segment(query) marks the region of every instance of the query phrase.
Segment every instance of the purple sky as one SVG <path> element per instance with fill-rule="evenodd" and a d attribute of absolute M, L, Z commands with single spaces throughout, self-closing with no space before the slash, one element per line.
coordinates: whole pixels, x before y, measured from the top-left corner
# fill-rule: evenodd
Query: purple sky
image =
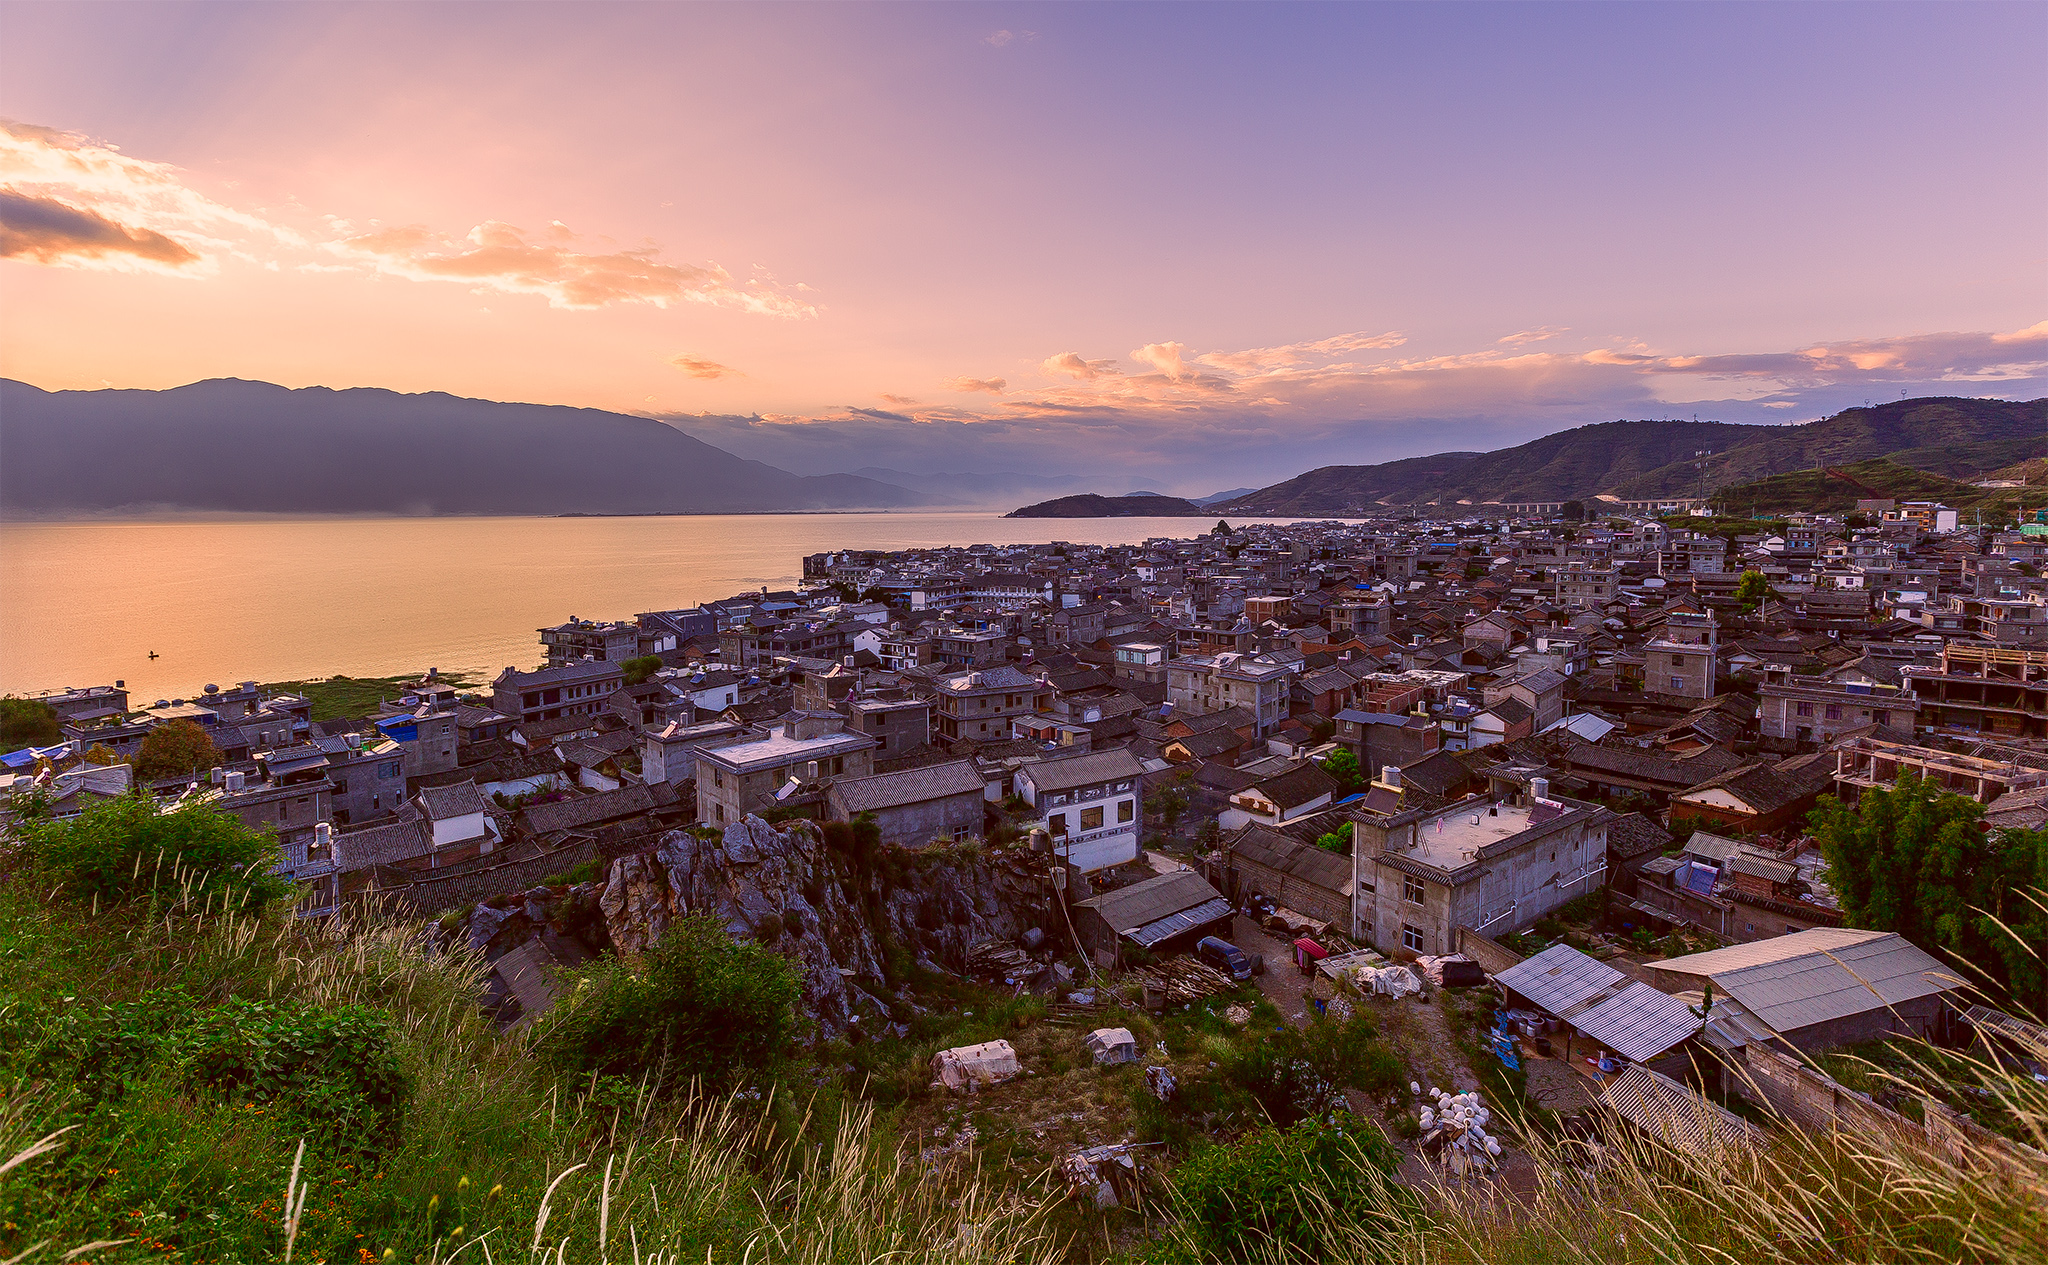
<path fill-rule="evenodd" d="M 1273 481 L 1312 466 L 1499 445 L 1582 422 L 1668 415 L 1792 422 L 1904 392 L 2029 397 L 2048 393 L 2048 5 L 2017 5 L 447 6 L 7 5 L 0 54 L 0 372 L 48 387 L 167 386 L 213 375 L 453 393 L 660 413 L 724 447 L 795 469 L 1021 470 L 1192 494 Z"/>

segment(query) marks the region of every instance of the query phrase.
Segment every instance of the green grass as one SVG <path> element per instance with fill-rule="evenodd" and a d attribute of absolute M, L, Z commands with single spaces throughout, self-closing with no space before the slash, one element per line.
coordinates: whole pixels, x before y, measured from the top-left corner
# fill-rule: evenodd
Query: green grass
<path fill-rule="evenodd" d="M 417 923 L 295 920 L 281 904 L 254 912 L 187 897 L 208 887 L 167 862 L 165 886 L 139 865 L 127 889 L 74 894 L 16 845 L 0 840 L 0 1165 L 0 1259 L 26 1265 L 308 1261 L 328 1265 L 469 1260 L 588 1262 L 1009 1262 L 1195 1260 L 1214 1250 L 1245 1261 L 1714 1263 L 2036 1261 L 2048 1233 L 2048 1161 L 2019 1151 L 2003 1170 L 1906 1141 L 1781 1130 L 1763 1152 L 1687 1160 L 1608 1121 L 1602 1150 L 1592 1154 L 1523 1106 L 1516 1079 L 1477 1050 L 1487 1019 L 1477 994 L 1441 994 L 1454 1041 L 1475 1061 L 1498 1128 L 1530 1154 L 1533 1171 L 1512 1200 L 1408 1198 L 1387 1187 L 1305 1186 L 1290 1248 L 1243 1238 L 1188 1254 L 1208 1238 L 1170 1215 L 1172 1166 L 1210 1145 L 1244 1146 L 1243 1163 L 1259 1164 L 1256 1133 L 1316 1067 L 1386 1093 L 1387 1052 L 1418 1056 L 1395 1003 L 1366 1020 L 1294 1030 L 1252 990 L 1156 1016 L 1108 1009 L 1101 1021 L 1131 1026 L 1150 1060 L 1174 1065 L 1183 1089 L 1169 1105 L 1144 1092 L 1141 1067 L 1093 1068 L 1077 1050 L 1082 1031 L 1048 1024 L 1043 1005 L 943 977 L 904 976 L 929 1008 L 907 1039 L 794 1052 L 781 1085 L 725 1099 L 651 1093 L 660 1071 L 574 1077 L 551 1070 L 521 1032 L 499 1033 L 480 1014 L 482 964 L 467 956 L 423 956 Z M 1151 1137 L 1147 1206 L 1101 1211 L 1068 1197 L 1052 1165 L 1070 1144 Z M 1016 1041 L 1034 1075 L 971 1098 L 934 1094 L 923 1083 L 933 1049 L 1000 1035 Z M 1989 1094 L 2010 1137 L 2048 1145 L 2048 1089 L 1946 1056 L 1938 1076 Z M 392 1133 L 356 1113 L 363 1091 L 387 1103 L 399 1103 Z M 941 1163 L 917 1155 L 973 1124 L 980 1137 Z M 1231 999 L 1252 1004 L 1251 1023 L 1233 1026 L 1221 1013 Z M 1086 1117 L 1055 1136 L 1044 1121 Z"/>
<path fill-rule="evenodd" d="M 316 721 L 365 717 L 381 702 L 399 697 L 418 680 L 419 673 L 393 676 L 356 678 L 339 675 L 324 679 L 267 683 L 259 688 L 268 691 L 287 691 L 304 695 L 312 704 L 312 719 Z M 459 673 L 443 673 L 440 680 L 461 691 L 472 691 L 481 687 L 481 682 L 473 681 Z"/>

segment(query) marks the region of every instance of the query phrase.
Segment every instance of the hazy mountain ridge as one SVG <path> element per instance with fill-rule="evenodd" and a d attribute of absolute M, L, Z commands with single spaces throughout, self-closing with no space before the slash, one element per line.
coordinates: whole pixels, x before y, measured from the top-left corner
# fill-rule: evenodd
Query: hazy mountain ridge
<path fill-rule="evenodd" d="M 1204 516 L 1207 512 L 1203 507 L 1182 498 L 1147 493 L 1117 497 L 1083 494 L 1058 498 L 1015 510 L 1004 516 L 1011 518 L 1066 518 Z"/>
<path fill-rule="evenodd" d="M 1710 489 L 1814 466 L 1889 457 L 1903 466 L 1923 462 L 1962 476 L 2009 463 L 2029 454 L 2028 443 L 2048 433 L 2048 399 L 2025 402 L 1957 398 L 1921 398 L 1850 410 L 1819 422 L 1784 427 L 1679 421 L 1618 421 L 1574 428 L 1490 453 L 1446 453 L 1366 466 L 1331 466 L 1313 470 L 1216 508 L 1235 513 L 1326 515 L 1441 499 L 1445 502 L 1577 500 L 1607 493 L 1626 499 L 1698 495 L 1705 461 L 1705 484 Z"/>
<path fill-rule="evenodd" d="M 656 420 L 584 408 L 484 401 L 437 393 L 408 395 L 377 388 L 294 388 L 236 379 L 214 379 L 167 390 L 48 391 L 0 378 L 0 510 L 14 514 L 62 514 L 147 506 L 206 511 L 292 513 L 499 514 L 741 512 L 910 507 L 926 503 L 920 493 L 853 475 L 801 476 L 734 456 Z"/>

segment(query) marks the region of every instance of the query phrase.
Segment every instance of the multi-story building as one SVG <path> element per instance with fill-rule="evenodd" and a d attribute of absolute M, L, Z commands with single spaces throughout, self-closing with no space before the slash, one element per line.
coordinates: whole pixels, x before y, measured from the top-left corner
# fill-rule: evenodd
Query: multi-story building
<path fill-rule="evenodd" d="M 715 825 L 727 824 L 774 806 L 792 779 L 801 785 L 832 777 L 861 777 L 872 772 L 873 739 L 844 729 L 846 718 L 834 713 L 790 713 L 778 727 L 761 736 L 721 746 L 700 748 L 695 757 L 698 820 Z"/>
<path fill-rule="evenodd" d="M 508 666 L 493 683 L 492 705 L 494 709 L 523 723 L 595 714 L 607 710 L 609 697 L 623 684 L 623 671 L 616 661 L 584 660 L 525 673 Z"/>
<path fill-rule="evenodd" d="M 99 719 L 127 714 L 129 707 L 129 697 L 124 681 L 116 681 L 112 686 L 107 685 L 37 691 L 21 695 L 27 700 L 42 703 L 51 708 L 60 722 L 82 719 Z"/>
<path fill-rule="evenodd" d="M 1229 653 L 1180 659 L 1168 663 L 1168 699 L 1176 711 L 1197 716 L 1241 706 L 1253 716 L 1256 735 L 1262 737 L 1272 732 L 1287 716 L 1290 690 L 1296 675 L 1293 667 L 1258 655 Z"/>
<path fill-rule="evenodd" d="M 1119 748 L 1019 767 L 1014 776 L 1015 792 L 1031 805 L 1039 824 L 1048 831 L 1056 855 L 1086 873 L 1136 860 L 1140 851 L 1139 787 L 1144 768 L 1128 750 Z"/>
<path fill-rule="evenodd" d="M 1117 645 L 1112 652 L 1114 677 L 1156 684 L 1166 681 L 1169 650 L 1165 645 L 1147 641 L 1137 641 Z"/>
<path fill-rule="evenodd" d="M 1712 612 L 1674 611 L 1667 615 L 1661 634 L 1647 643 L 1643 650 L 1644 687 L 1648 692 L 1710 700 L 1716 696 L 1715 672 L 1717 648 L 1717 623 Z"/>
<path fill-rule="evenodd" d="M 1944 789 L 1988 805 L 2009 792 L 2033 790 L 2048 786 L 2048 768 L 2030 766 L 2011 759 L 1992 759 L 1860 736 L 1837 748 L 1835 780 L 1844 795 L 1853 796 L 1864 788 L 1890 788 L 1901 775 L 1912 775 L 1938 784 Z"/>
<path fill-rule="evenodd" d="M 879 763 L 896 757 L 930 742 L 932 703 L 924 699 L 890 699 L 858 697 L 847 701 L 843 708 L 850 718 L 849 728 L 873 738 L 876 744 L 874 757 Z"/>
<path fill-rule="evenodd" d="M 1385 950 L 1401 948 L 1423 955 L 1456 952 L 1456 932 L 1462 926 L 1493 936 L 1524 928 L 1566 902 L 1603 886 L 1607 865 L 1606 824 L 1613 816 L 1595 805 L 1549 797 L 1547 780 L 1535 778 L 1528 794 L 1497 800 L 1474 797 L 1444 810 L 1413 809 L 1384 815 L 1367 811 L 1354 816 L 1352 937 Z"/>
<path fill-rule="evenodd" d="M 1816 675 L 1800 675 L 1784 665 L 1764 664 L 1759 688 L 1760 732 L 1764 737 L 1807 743 L 1829 744 L 1842 733 L 1873 725 L 1912 730 L 1918 717 L 1919 700 L 1901 684 L 1894 666 L 1861 660 Z"/>
<path fill-rule="evenodd" d="M 1901 673 L 1920 703 L 1920 724 L 1931 729 L 1955 729 L 1997 737 L 2048 737 L 2048 649 L 2009 648 L 1951 641 L 1944 646 L 1939 667 L 1906 666 Z"/>
<path fill-rule="evenodd" d="M 1013 738 L 1013 721 L 1050 708 L 1055 691 L 1047 680 L 1027 675 L 1013 666 L 1003 666 L 939 677 L 925 687 L 935 706 L 934 725 L 938 738 L 949 743 L 965 741 L 998 742 Z"/>
<path fill-rule="evenodd" d="M 674 650 L 679 643 L 678 633 L 665 618 L 642 616 L 636 621 L 596 621 L 573 619 L 564 624 L 538 630 L 549 667 L 557 667 L 578 661 L 619 662 Z M 699 612 L 663 613 L 687 617 Z M 712 621 L 700 617 L 698 625 L 709 625 Z"/>

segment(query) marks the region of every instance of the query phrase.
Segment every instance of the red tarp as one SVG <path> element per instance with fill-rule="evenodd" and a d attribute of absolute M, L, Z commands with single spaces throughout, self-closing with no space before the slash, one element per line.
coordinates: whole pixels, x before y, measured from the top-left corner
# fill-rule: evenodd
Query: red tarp
<path fill-rule="evenodd" d="M 1294 940 L 1293 945 L 1300 957 L 1310 961 L 1320 960 L 1328 956 L 1328 952 L 1313 940 L 1306 938 Z"/>

